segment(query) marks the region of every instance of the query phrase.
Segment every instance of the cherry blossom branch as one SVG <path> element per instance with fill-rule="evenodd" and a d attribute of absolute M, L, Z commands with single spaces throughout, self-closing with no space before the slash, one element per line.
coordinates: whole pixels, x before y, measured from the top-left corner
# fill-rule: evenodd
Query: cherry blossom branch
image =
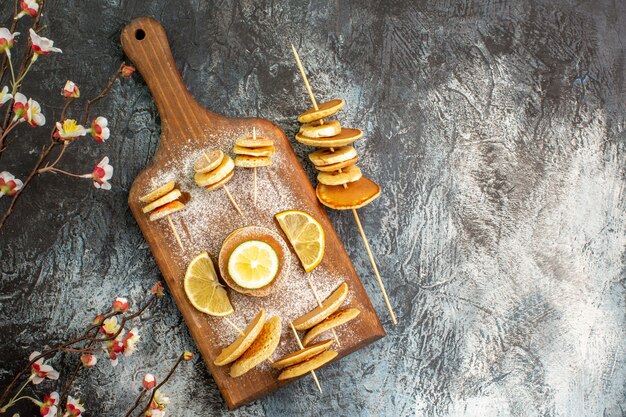
<path fill-rule="evenodd" d="M 80 337 L 67 341 L 45 351 L 33 357 L 25 367 L 21 371 L 17 373 L 0 398 L 0 404 L 3 404 L 11 391 L 23 375 L 30 370 L 33 365 L 40 359 L 44 359 L 71 346 L 84 341 L 88 341 L 94 343 L 109 341 L 116 338 L 124 331 L 126 323 L 138 317 L 148 308 L 155 303 L 157 299 L 163 296 L 162 292 L 155 291 L 153 286 L 152 296 L 134 313 L 130 314 L 124 316 L 116 332 L 103 338 L 98 338 L 93 335 L 95 329 L 99 329 L 104 321 L 104 317 L 110 318 L 110 317 L 122 315 L 122 312 L 113 312 L 103 317 L 96 323 L 91 324 L 85 332 Z"/>
<path fill-rule="evenodd" d="M 148 389 L 144 388 L 140 393 L 135 402 L 128 412 L 126 413 L 124 417 L 131 417 L 132 413 L 139 405 L 141 401 L 144 396 L 148 391 Z"/>
<path fill-rule="evenodd" d="M 83 124 L 87 124 L 92 106 L 99 101 L 107 96 L 110 92 L 113 86 L 115 81 L 119 78 L 122 73 L 122 69 L 127 65 L 123 61 L 118 69 L 100 93 L 100 94 L 92 99 L 87 101 L 83 113 Z"/>
<path fill-rule="evenodd" d="M 0 73 L 0 80 L 1 82 L 3 78 L 8 64 L 7 63 L 8 56 L 4 56 L 2 61 Z M 21 0 L 15 0 L 14 5 L 14 11 L 13 16 L 16 16 L 18 12 L 19 6 Z M 14 18 L 9 29 L 11 33 L 14 33 L 17 25 L 17 20 L 15 19 Z"/>

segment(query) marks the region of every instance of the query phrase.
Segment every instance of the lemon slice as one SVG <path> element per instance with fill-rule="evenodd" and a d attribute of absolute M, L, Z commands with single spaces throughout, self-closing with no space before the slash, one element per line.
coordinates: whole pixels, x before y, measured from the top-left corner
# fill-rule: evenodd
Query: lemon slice
<path fill-rule="evenodd" d="M 184 290 L 192 305 L 198 310 L 204 313 L 214 316 L 225 316 L 234 312 L 226 291 L 218 280 L 216 272 L 212 262 L 206 251 L 202 252 L 191 261 L 186 271 L 184 282 Z"/>
<path fill-rule="evenodd" d="M 288 210 L 275 215 L 278 222 L 294 249 L 306 272 L 309 272 L 319 265 L 323 258 L 325 250 L 325 236 L 324 231 L 320 223 L 307 213 L 295 210 Z"/>
<path fill-rule="evenodd" d="M 273 247 L 267 243 L 259 240 L 249 240 L 242 243 L 234 249 L 229 258 L 228 263 L 228 274 L 237 284 L 246 289 L 258 289 L 266 286 L 274 280 L 278 273 L 280 264 L 278 256 Z"/>

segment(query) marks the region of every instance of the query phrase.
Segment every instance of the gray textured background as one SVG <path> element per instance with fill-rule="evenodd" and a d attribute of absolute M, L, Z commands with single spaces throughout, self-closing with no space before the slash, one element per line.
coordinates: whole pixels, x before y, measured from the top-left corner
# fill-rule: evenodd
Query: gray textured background
<path fill-rule="evenodd" d="M 389 333 L 387 338 L 318 373 L 325 391 L 320 397 L 308 377 L 229 415 L 202 361 L 182 368 L 165 390 L 172 396 L 171 416 L 249 416 L 335 415 L 340 416 L 626 416 L 626 323 L 624 257 L 625 74 L 626 6 L 622 1 L 423 1 L 375 2 L 317 1 L 304 2 L 196 1 L 49 1 L 44 19 L 50 35 L 65 53 L 40 59 L 24 91 L 40 100 L 50 124 L 60 113 L 59 90 L 68 77 L 79 84 L 85 97 L 92 96 L 122 59 L 118 33 L 130 18 L 147 14 L 161 19 L 170 37 L 173 52 L 188 87 L 207 108 L 232 116 L 258 115 L 274 121 L 292 136 L 297 128 L 296 115 L 307 106 L 307 98 L 289 50 L 290 41 L 298 45 L 319 99 L 343 97 L 349 104 L 341 116 L 344 123 L 366 130 L 366 138 L 358 143 L 363 169 L 383 185 L 383 197 L 360 212 L 401 322 L 392 329 L 350 213 L 329 213 Z M 70 149 L 60 168 L 86 172 L 106 153 L 115 167 L 112 192 L 97 191 L 88 183 L 51 175 L 36 179 L 0 237 L 0 385 L 4 385 L 34 347 L 54 344 L 81 328 L 116 295 L 129 295 L 135 302 L 160 274 L 127 206 L 127 191 L 134 177 L 149 160 L 160 140 L 159 118 L 144 81 L 139 76 L 115 85 L 111 98 L 95 109 L 110 119 L 112 138 L 102 146 L 88 139 Z M 142 326 L 141 351 L 112 369 L 106 360 L 82 376 L 73 393 L 85 400 L 90 415 L 120 415 L 139 390 L 141 378 L 149 370 L 162 377 L 175 356 L 194 345 L 173 302 L 168 297 Z M 22 127 L 0 166 L 24 178 L 48 133 Z M 65 373 L 71 358 L 58 356 L 53 363 Z M 8 22 L 12 1 L 2 1 L 2 21 Z M 309 149 L 293 144 L 303 159 Z"/>

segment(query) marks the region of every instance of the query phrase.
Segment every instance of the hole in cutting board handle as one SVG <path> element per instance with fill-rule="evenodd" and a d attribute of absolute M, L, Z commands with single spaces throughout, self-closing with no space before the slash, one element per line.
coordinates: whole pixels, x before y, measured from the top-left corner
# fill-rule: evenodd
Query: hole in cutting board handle
<path fill-rule="evenodd" d="M 146 34 L 144 30 L 142 29 L 137 29 L 135 32 L 135 38 L 138 40 L 142 40 L 145 38 Z"/>

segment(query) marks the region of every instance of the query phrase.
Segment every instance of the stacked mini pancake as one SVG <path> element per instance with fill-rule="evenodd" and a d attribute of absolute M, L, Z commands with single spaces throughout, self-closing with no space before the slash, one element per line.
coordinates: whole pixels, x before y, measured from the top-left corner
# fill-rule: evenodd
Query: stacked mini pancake
<path fill-rule="evenodd" d="M 342 128 L 338 120 L 324 120 L 324 118 L 335 115 L 345 104 L 344 100 L 334 99 L 307 110 L 297 118 L 303 124 L 296 136 L 296 140 L 303 144 L 320 148 L 310 154 L 309 158 L 319 172 L 317 176 L 319 183 L 316 190 L 317 196 L 321 203 L 333 209 L 353 209 L 365 206 L 375 199 L 381 193 L 378 185 L 362 175 L 361 171 L 356 164 L 358 160 L 357 151 L 350 145 L 363 136 L 363 131 L 353 128 Z"/>
<path fill-rule="evenodd" d="M 239 137 L 236 142 L 232 152 L 236 155 L 234 163 L 236 167 L 251 168 L 264 167 L 272 164 L 272 156 L 275 152 L 275 148 L 272 140 L 254 134 Z"/>
<path fill-rule="evenodd" d="M 177 190 L 175 181 L 170 181 L 165 184 L 151 191 L 144 196 L 140 197 L 140 201 L 148 204 L 142 208 L 143 213 L 150 213 L 149 219 L 152 221 L 158 220 L 181 210 L 185 207 L 184 203 L 180 201 L 182 194 L 178 188 Z"/>
<path fill-rule="evenodd" d="M 212 191 L 222 187 L 233 177 L 235 164 L 230 156 L 226 155 L 220 150 L 214 150 L 203 154 L 194 164 L 194 172 L 195 170 L 194 180 L 198 186 L 205 187 L 208 191 Z"/>

